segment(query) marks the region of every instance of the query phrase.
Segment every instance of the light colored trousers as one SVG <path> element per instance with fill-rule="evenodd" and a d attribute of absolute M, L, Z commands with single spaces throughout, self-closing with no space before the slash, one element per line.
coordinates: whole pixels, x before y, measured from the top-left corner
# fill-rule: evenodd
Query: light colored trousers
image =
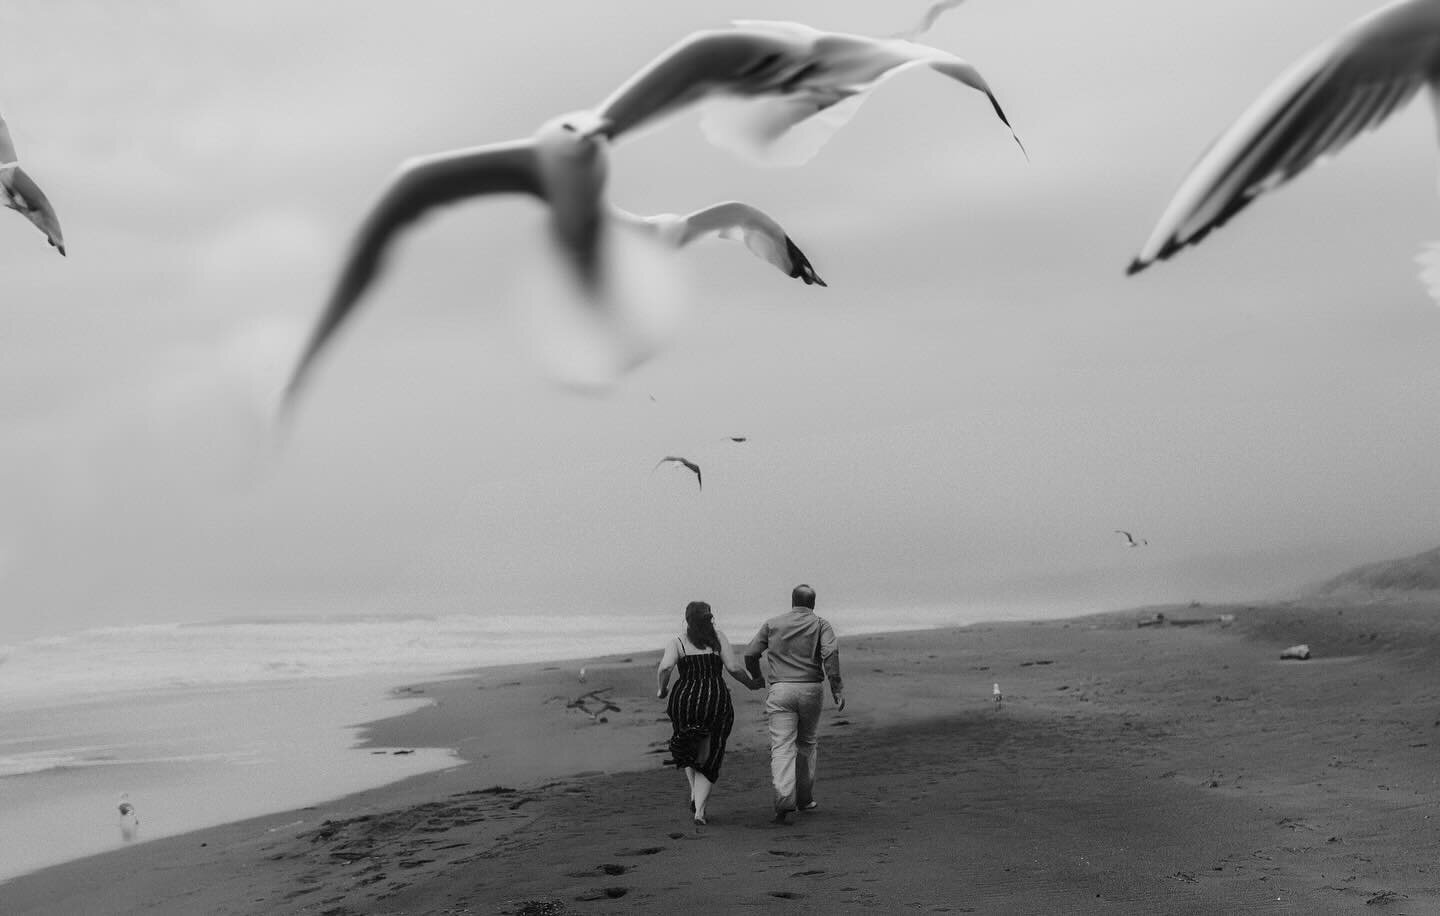
<path fill-rule="evenodd" d="M 771 763 L 775 812 L 784 813 L 802 808 L 812 801 L 817 762 L 818 729 L 823 705 L 823 683 L 785 683 L 769 684 L 765 709 L 771 746 Z"/>

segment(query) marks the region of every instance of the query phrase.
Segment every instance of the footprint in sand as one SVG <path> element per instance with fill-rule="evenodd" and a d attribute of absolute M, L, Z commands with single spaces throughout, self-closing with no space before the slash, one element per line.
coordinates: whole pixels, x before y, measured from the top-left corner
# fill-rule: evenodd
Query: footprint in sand
<path fill-rule="evenodd" d="M 788 891 L 770 891 L 767 895 L 774 897 L 784 899 L 799 899 L 804 897 L 806 895 Z"/>
<path fill-rule="evenodd" d="M 616 856 L 643 856 L 656 854 L 664 851 L 664 847 L 643 847 L 621 850 L 616 852 Z"/>
<path fill-rule="evenodd" d="M 778 856 L 789 857 L 797 857 L 804 856 L 806 853 L 787 850 L 772 849 L 767 851 L 769 854 Z"/>
<path fill-rule="evenodd" d="M 825 874 L 825 869 L 810 869 L 792 873 L 791 877 L 807 877 Z"/>
<path fill-rule="evenodd" d="M 630 867 L 625 865 L 610 863 L 606 863 L 595 866 L 591 869 L 567 873 L 567 876 L 576 878 L 591 877 L 597 874 L 603 874 L 612 876 L 616 876 L 624 874 L 629 871 Z"/>
<path fill-rule="evenodd" d="M 608 899 L 617 899 L 625 896 L 629 889 L 625 887 L 616 886 L 612 887 L 597 888 L 575 896 L 576 901 L 594 901 Z"/>

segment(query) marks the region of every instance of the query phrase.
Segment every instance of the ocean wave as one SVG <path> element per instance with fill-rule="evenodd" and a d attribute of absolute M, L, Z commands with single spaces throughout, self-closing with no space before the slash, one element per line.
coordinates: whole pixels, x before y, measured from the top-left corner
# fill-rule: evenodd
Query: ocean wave
<path fill-rule="evenodd" d="M 101 755 L 89 756 L 76 753 L 51 752 L 10 756 L 0 755 L 0 779 L 56 771 L 104 767 L 225 762 L 230 763 L 244 763 L 233 755 L 215 753 L 204 753 L 169 756 L 127 757 L 115 755 Z"/>
<path fill-rule="evenodd" d="M 74 697 L 125 690 L 202 687 L 267 681 L 371 675 L 423 676 L 496 665 L 604 655 L 659 643 L 674 625 L 670 618 L 556 617 L 552 615 L 436 616 L 238 620 L 205 624 L 155 624 L 127 627 L 103 627 L 65 636 L 38 639 L 10 645 L 8 661 L 0 670 L 0 701 Z"/>

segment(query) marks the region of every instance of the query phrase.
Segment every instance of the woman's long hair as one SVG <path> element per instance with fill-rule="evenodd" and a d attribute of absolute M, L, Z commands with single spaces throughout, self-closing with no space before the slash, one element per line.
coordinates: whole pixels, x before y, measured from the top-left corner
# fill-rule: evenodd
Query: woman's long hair
<path fill-rule="evenodd" d="M 714 626 L 712 609 L 707 602 L 693 601 L 687 605 L 685 613 L 686 625 L 686 637 L 694 646 L 711 649 L 717 653 L 721 651 L 720 641 Z"/>

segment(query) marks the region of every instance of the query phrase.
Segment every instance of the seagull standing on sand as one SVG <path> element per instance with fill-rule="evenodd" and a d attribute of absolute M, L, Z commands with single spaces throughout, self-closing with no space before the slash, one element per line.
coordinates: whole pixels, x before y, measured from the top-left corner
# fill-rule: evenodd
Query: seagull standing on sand
<path fill-rule="evenodd" d="M 62 256 L 66 255 L 64 242 L 57 215 L 45 194 L 22 168 L 7 125 L 0 117 L 0 199 L 5 206 L 22 214 L 45 235 L 50 245 L 56 248 Z"/>
<path fill-rule="evenodd" d="M 1132 274 L 1199 242 L 1263 194 L 1281 186 L 1313 164 L 1338 153 L 1358 134 L 1378 126 L 1425 87 L 1429 87 L 1432 104 L 1440 107 L 1440 0 L 1399 0 L 1359 20 L 1296 62 L 1275 80 L 1208 149 L 1185 178 L 1126 273 Z"/>
<path fill-rule="evenodd" d="M 1133 548 L 1140 547 L 1148 544 L 1148 540 L 1144 539 L 1137 540 L 1129 531 L 1119 529 L 1115 529 L 1115 533 L 1119 533 L 1125 537 L 1127 541 L 1127 546 Z"/>
<path fill-rule="evenodd" d="M 683 457 L 677 456 L 667 456 L 658 462 L 652 472 L 667 463 L 671 463 L 682 465 L 695 474 L 697 481 L 697 489 L 703 489 L 703 483 L 701 469 L 699 465 Z"/>
<path fill-rule="evenodd" d="M 120 798 L 118 809 L 120 817 L 120 828 L 123 842 L 133 842 L 138 834 L 139 820 L 133 805 L 129 800 L 128 793 L 123 793 Z"/>

